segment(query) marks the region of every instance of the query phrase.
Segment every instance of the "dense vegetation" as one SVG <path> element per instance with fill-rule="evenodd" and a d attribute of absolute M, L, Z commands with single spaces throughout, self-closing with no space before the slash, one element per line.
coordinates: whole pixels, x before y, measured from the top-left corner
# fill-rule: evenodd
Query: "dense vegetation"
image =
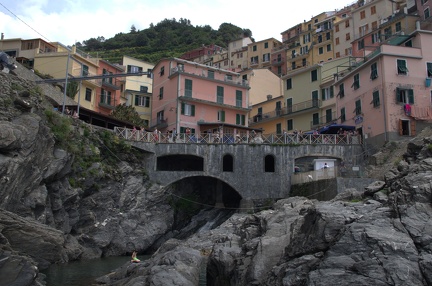
<path fill-rule="evenodd" d="M 209 25 L 201 26 L 193 26 L 189 20 L 181 18 L 178 22 L 176 19 L 166 19 L 155 25 L 151 24 L 149 28 L 141 31 L 132 26 L 129 33 L 118 33 L 113 38 L 107 39 L 101 36 L 83 41 L 83 43 L 77 43 L 77 46 L 85 51 L 114 63 L 120 62 L 124 54 L 141 60 L 156 64 L 161 58 L 170 57 L 179 57 L 185 52 L 195 49 L 203 45 L 207 45 L 214 44 L 226 48 L 229 42 L 242 37 L 252 37 L 252 32 L 248 29 L 243 29 L 229 23 L 225 23 L 221 24 L 218 30 L 213 30 Z"/>

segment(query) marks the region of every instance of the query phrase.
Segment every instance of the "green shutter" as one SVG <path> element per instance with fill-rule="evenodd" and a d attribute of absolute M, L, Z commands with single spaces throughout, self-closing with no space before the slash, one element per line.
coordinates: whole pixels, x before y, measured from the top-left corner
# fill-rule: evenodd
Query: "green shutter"
<path fill-rule="evenodd" d="M 396 102 L 400 102 L 401 100 L 400 99 L 400 95 L 401 91 L 400 88 L 396 88 Z"/>
<path fill-rule="evenodd" d="M 185 109 L 185 103 L 182 102 L 181 105 L 181 114 L 184 115 Z"/>
<path fill-rule="evenodd" d="M 323 89 L 321 90 L 322 94 L 322 100 L 325 100 L 325 89 Z"/>
<path fill-rule="evenodd" d="M 414 96 L 413 89 L 409 89 L 408 92 L 408 100 L 409 104 L 414 104 Z"/>
<path fill-rule="evenodd" d="M 332 85 L 330 88 L 330 98 L 333 98 L 334 96 L 334 90 Z"/>
<path fill-rule="evenodd" d="M 239 125 L 240 125 L 240 114 L 236 114 L 236 124 Z"/>
<path fill-rule="evenodd" d="M 225 122 L 225 111 L 223 111 L 221 112 L 222 122 Z"/>
<path fill-rule="evenodd" d="M 242 118 L 241 124 L 244 125 L 245 125 L 245 117 L 246 119 L 245 115 L 241 115 L 241 120 Z"/>
<path fill-rule="evenodd" d="M 139 102 L 139 100 L 138 95 L 135 95 L 135 106 L 138 106 Z"/>
<path fill-rule="evenodd" d="M 191 116 L 195 116 L 195 105 L 191 105 Z"/>

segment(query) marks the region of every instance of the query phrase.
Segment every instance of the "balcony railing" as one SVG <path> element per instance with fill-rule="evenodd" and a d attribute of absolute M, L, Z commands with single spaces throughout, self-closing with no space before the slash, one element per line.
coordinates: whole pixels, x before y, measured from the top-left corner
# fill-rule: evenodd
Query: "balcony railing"
<path fill-rule="evenodd" d="M 308 110 L 315 108 L 319 108 L 322 104 L 321 100 L 315 99 L 317 100 L 312 100 L 306 101 L 279 109 L 274 109 L 276 110 L 266 113 L 258 114 L 249 119 L 249 125 L 257 124 L 257 123 L 271 120 L 275 118 L 303 111 Z"/>
<path fill-rule="evenodd" d="M 263 144 L 272 145 L 277 144 L 284 145 L 319 144 L 342 145 L 361 144 L 361 136 L 348 134 L 344 135 L 328 134 L 321 134 L 317 135 L 311 134 L 295 134 L 291 133 L 281 134 L 265 134 L 250 132 L 241 134 L 223 133 L 191 133 L 193 134 L 179 133 L 174 136 L 172 133 L 149 132 L 143 129 L 143 130 L 130 129 L 122 127 L 114 127 L 114 132 L 119 138 L 132 141 L 137 141 L 147 143 L 175 143 L 198 144 Z"/>
<path fill-rule="evenodd" d="M 210 73 L 204 70 L 200 73 L 202 74 L 197 74 L 186 71 L 185 71 L 184 67 L 175 67 L 170 70 L 170 76 L 178 72 L 179 72 L 196 76 L 203 77 L 214 80 L 222 81 L 243 86 L 248 86 L 248 81 L 240 78 L 230 78 L 226 76 L 222 77 L 224 78 L 218 78 L 216 73 Z"/>

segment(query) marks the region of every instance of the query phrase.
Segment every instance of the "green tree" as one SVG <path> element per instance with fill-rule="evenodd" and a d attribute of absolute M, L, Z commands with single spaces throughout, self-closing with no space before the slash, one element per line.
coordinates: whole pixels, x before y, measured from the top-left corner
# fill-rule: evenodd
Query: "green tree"
<path fill-rule="evenodd" d="M 68 82 L 66 90 L 66 95 L 72 99 L 74 99 L 76 94 L 77 94 L 79 85 L 77 81 L 72 81 Z"/>
<path fill-rule="evenodd" d="M 119 120 L 125 121 L 130 123 L 136 126 L 144 126 L 144 120 L 140 117 L 138 113 L 133 106 L 128 106 L 125 104 L 121 104 L 116 106 L 111 115 L 113 117 Z"/>

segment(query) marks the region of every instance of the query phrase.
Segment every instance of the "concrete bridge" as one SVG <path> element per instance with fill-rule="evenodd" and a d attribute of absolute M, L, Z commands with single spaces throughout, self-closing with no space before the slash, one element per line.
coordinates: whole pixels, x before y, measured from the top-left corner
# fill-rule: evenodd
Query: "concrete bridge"
<path fill-rule="evenodd" d="M 362 148 L 361 144 L 295 144 L 291 145 L 281 144 L 208 144 L 186 143 L 155 143 L 140 141 L 128 141 L 132 146 L 145 151 L 145 166 L 151 179 L 164 186 L 176 183 L 189 178 L 207 177 L 217 179 L 215 192 L 222 194 L 224 185 L 228 185 L 238 193 L 241 198 L 242 205 L 255 200 L 284 198 L 289 196 L 291 185 L 291 177 L 294 172 L 294 167 L 298 161 L 323 158 L 333 159 L 337 162 L 348 163 L 353 166 L 359 166 L 363 164 Z"/>

